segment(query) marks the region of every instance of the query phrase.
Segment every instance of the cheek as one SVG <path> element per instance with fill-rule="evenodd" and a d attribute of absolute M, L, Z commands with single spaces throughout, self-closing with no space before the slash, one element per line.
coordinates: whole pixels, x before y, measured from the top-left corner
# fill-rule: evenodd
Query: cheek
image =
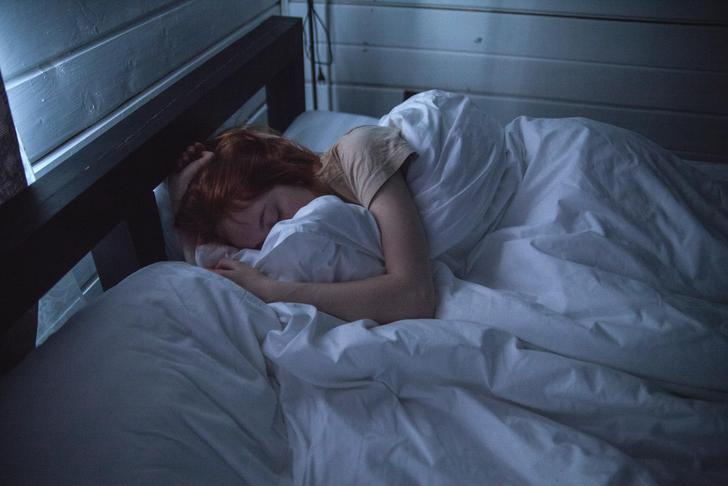
<path fill-rule="evenodd" d="M 236 228 L 230 235 L 229 241 L 231 245 L 241 249 L 247 249 L 251 248 L 256 249 L 262 245 L 266 235 L 260 229 L 240 228 Z"/>
<path fill-rule="evenodd" d="M 257 231 L 234 221 L 226 220 L 221 226 L 218 234 L 223 241 L 223 243 L 240 249 L 249 248 L 255 248 L 258 244 L 260 240 L 260 236 Z"/>
<path fill-rule="evenodd" d="M 302 207 L 309 203 L 311 198 L 304 198 L 297 194 L 295 196 L 279 201 L 278 208 L 278 220 L 284 220 L 291 219 Z"/>

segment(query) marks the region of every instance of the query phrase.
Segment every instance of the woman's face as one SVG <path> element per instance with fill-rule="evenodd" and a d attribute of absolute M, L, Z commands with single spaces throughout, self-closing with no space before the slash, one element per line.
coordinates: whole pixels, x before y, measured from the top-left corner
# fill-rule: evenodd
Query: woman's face
<path fill-rule="evenodd" d="M 239 249 L 248 248 L 259 249 L 273 226 L 279 221 L 292 218 L 297 211 L 314 199 L 316 195 L 309 189 L 297 186 L 277 185 L 272 189 L 253 200 L 245 202 L 241 208 L 234 211 L 220 222 L 217 228 L 217 233 L 226 243 Z"/>

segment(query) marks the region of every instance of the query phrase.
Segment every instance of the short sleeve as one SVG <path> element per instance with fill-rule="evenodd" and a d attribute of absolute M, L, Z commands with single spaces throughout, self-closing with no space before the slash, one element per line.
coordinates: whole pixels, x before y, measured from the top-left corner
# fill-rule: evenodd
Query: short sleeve
<path fill-rule="evenodd" d="M 345 135 L 334 145 L 326 155 L 330 158 L 328 162 L 339 166 L 343 178 L 346 182 L 352 194 L 360 204 L 367 208 L 378 191 L 384 184 L 404 163 L 415 152 L 401 136 L 398 129 L 390 127 L 370 126 L 357 127 Z"/>

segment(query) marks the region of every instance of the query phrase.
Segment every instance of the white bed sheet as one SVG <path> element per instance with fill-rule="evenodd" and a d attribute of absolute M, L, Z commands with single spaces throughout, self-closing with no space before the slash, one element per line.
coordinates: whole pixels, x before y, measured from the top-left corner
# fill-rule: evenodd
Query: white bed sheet
<path fill-rule="evenodd" d="M 50 482 L 54 478 L 95 482 L 306 484 L 725 484 L 728 480 L 728 280 L 728 190 L 636 135 L 582 119 L 546 120 L 517 119 L 502 132 L 511 162 L 516 161 L 520 179 L 499 222 L 475 247 L 458 277 L 441 261 L 434 262 L 439 302 L 437 319 L 405 320 L 381 327 L 368 320 L 346 323 L 301 304 L 267 304 L 211 272 L 178 263 L 157 264 L 136 273 L 85 310 L 0 384 L 1 482 Z"/>

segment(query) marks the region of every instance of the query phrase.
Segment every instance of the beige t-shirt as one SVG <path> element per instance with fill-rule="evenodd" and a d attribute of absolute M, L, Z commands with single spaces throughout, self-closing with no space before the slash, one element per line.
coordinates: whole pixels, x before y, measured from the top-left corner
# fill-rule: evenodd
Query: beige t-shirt
<path fill-rule="evenodd" d="M 322 167 L 317 174 L 318 179 L 327 184 L 344 199 L 358 203 L 367 208 L 378 191 L 384 184 L 404 163 L 415 152 L 400 135 L 399 130 L 395 128 L 375 126 L 362 126 L 352 130 L 342 137 L 321 157 Z"/>

